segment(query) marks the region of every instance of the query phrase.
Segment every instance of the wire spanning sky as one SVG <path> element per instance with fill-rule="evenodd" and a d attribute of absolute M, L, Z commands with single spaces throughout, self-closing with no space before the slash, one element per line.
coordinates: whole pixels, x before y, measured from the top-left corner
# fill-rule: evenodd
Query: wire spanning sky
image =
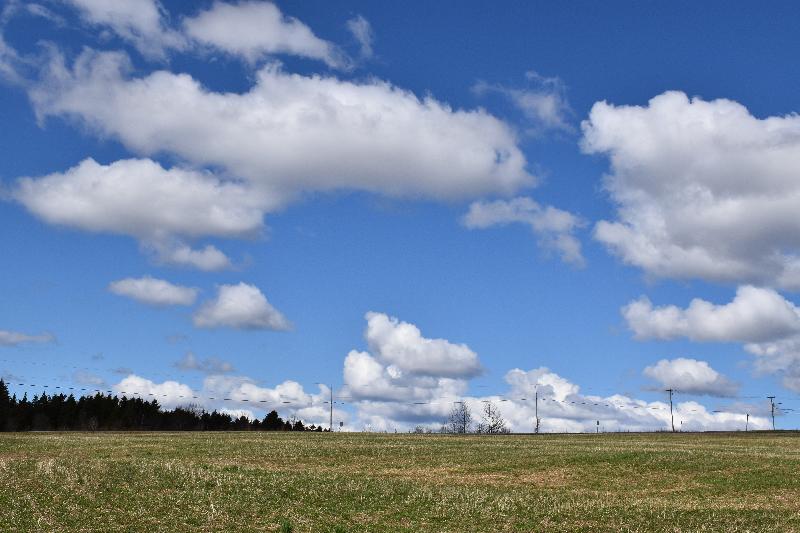
<path fill-rule="evenodd" d="M 794 303 L 800 284 L 800 140 L 797 4 L 750 6 L 720 2 L 652 4 L 620 2 L 509 2 L 500 9 L 482 2 L 322 2 L 100 0 L 4 1 L 0 13 L 0 258 L 0 373 L 20 395 L 34 384 L 158 397 L 167 408 L 192 400 L 207 408 L 260 417 L 269 409 L 326 425 L 332 386 L 336 418 L 347 430 L 439 427 L 455 401 L 467 401 L 477 414 L 484 400 L 494 400 L 514 431 L 531 431 L 536 421 L 530 398 L 539 393 L 543 431 L 594 431 L 598 419 L 606 430 L 664 430 L 671 424 L 665 389 L 675 389 L 675 410 L 683 429 L 741 429 L 748 413 L 752 429 L 770 427 L 768 394 L 779 397 L 779 426 L 794 427 L 800 380 L 800 312 Z"/>

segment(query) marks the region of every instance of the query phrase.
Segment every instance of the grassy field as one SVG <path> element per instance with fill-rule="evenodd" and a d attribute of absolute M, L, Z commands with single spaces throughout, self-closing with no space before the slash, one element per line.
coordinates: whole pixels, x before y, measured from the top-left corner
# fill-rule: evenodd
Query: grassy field
<path fill-rule="evenodd" d="M 787 433 L 558 435 L 481 437 L 473 436 L 261 433 L 30 433 L 0 435 L 0 528 L 4 531 L 273 531 L 317 532 L 450 531 L 480 532 L 517 531 L 800 531 L 800 435 Z"/>

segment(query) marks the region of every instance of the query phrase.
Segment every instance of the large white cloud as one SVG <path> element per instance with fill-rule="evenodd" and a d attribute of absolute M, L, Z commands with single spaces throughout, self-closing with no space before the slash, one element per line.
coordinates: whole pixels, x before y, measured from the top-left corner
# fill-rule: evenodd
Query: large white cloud
<path fill-rule="evenodd" d="M 719 305 L 700 299 L 693 299 L 685 310 L 673 305 L 654 308 L 651 302 L 644 297 L 630 303 L 622 308 L 623 315 L 637 339 L 648 339 L 652 338 L 664 340 L 684 337 L 697 341 L 740 342 L 755 342 L 778 339 L 800 333 L 800 309 L 772 289 L 744 286 L 738 288 L 735 298 L 730 303 Z"/>
<path fill-rule="evenodd" d="M 86 51 L 68 69 L 60 58 L 54 58 L 45 77 L 29 92 L 39 117 L 55 115 L 76 118 L 99 133 L 119 139 L 130 149 L 141 154 L 172 153 L 196 165 L 211 165 L 247 181 L 277 206 L 302 192 L 354 189 L 391 195 L 446 199 L 474 197 L 489 193 L 510 193 L 535 181 L 526 170 L 526 161 L 509 126 L 482 110 L 458 111 L 430 97 L 420 99 L 409 92 L 377 80 L 355 83 L 330 77 L 289 74 L 273 63 L 257 72 L 255 86 L 243 94 L 211 92 L 189 75 L 158 71 L 139 78 L 128 77 L 129 63 L 124 54 Z"/>
<path fill-rule="evenodd" d="M 64 0 L 77 8 L 84 20 L 93 25 L 109 28 L 120 37 L 133 45 L 146 57 L 163 60 L 168 50 L 186 48 L 186 40 L 180 33 L 169 27 L 166 12 L 160 2 L 153 0 Z"/>
<path fill-rule="evenodd" d="M 345 388 L 345 394 L 352 398 L 360 400 L 413 402 L 426 401 L 440 397 L 448 397 L 457 398 L 467 390 L 467 380 L 442 376 L 422 375 L 405 372 L 395 365 L 387 364 L 371 354 L 353 350 L 345 357 L 343 373 Z"/>
<path fill-rule="evenodd" d="M 32 334 L 28 334 L 20 332 L 7 330 L 0 330 L 0 346 L 14 346 L 31 343 L 49 343 L 55 341 L 55 337 L 50 333 Z"/>
<path fill-rule="evenodd" d="M 662 359 L 654 365 L 645 368 L 643 374 L 659 383 L 661 387 L 673 389 L 680 393 L 728 397 L 736 396 L 739 386 L 712 368 L 707 362 L 694 359 L 682 358 L 677 358 L 672 360 Z"/>
<path fill-rule="evenodd" d="M 800 289 L 800 172 L 800 116 L 756 118 L 740 103 L 723 99 L 705 101 L 677 92 L 668 92 L 652 98 L 646 106 L 616 106 L 603 101 L 595 104 L 583 126 L 583 151 L 609 156 L 612 171 L 606 176 L 605 186 L 617 208 L 617 220 L 597 222 L 595 236 L 626 263 L 642 268 L 647 274 L 658 277 L 691 278 L 728 282 L 761 284 L 795 290 Z"/>
<path fill-rule="evenodd" d="M 166 169 L 150 159 L 127 159 L 104 165 L 89 158 L 63 173 L 59 172 L 37 178 L 21 178 L 14 196 L 32 212 L 49 223 L 70 226 L 89 231 L 122 233 L 147 240 L 154 240 L 173 235 L 192 237 L 208 235 L 231 237 L 253 235 L 262 228 L 262 213 L 247 187 L 234 183 L 224 182 L 207 173 L 177 168 Z"/>
<path fill-rule="evenodd" d="M 255 329 L 286 330 L 291 328 L 291 324 L 278 310 L 273 307 L 261 291 L 256 286 L 244 283 L 240 283 L 236 285 L 220 285 L 216 297 L 206 302 L 194 313 L 193 320 L 196 327 L 209 328 L 227 327 L 241 329 Z"/>
<path fill-rule="evenodd" d="M 543 206 L 528 197 L 519 197 L 510 200 L 478 201 L 472 203 L 467 214 L 463 217 L 462 222 L 468 228 L 486 229 L 493 226 L 520 223 L 528 225 L 544 248 L 556 250 L 565 262 L 582 267 L 585 263 L 582 253 L 580 241 L 574 236 L 575 231 L 586 223 L 580 218 L 568 212 L 549 206 Z"/>
<path fill-rule="evenodd" d="M 176 285 L 161 279 L 146 276 L 141 278 L 126 278 L 112 282 L 109 286 L 109 291 L 118 295 L 128 297 L 147 304 L 158 306 L 181 305 L 185 306 L 192 305 L 195 301 L 199 290 L 195 288 Z"/>
<path fill-rule="evenodd" d="M 184 21 L 184 29 L 187 35 L 200 43 L 212 46 L 230 54 L 242 57 L 251 63 L 266 56 L 278 54 L 290 54 L 320 60 L 333 67 L 345 67 L 349 62 L 348 58 L 333 44 L 317 37 L 308 26 L 295 18 L 284 16 L 274 3 L 262 1 L 243 1 L 236 3 L 227 3 L 216 1 L 211 7 Z"/>
<path fill-rule="evenodd" d="M 399 371 L 416 375 L 461 378 L 473 377 L 481 373 L 482 369 L 476 353 L 464 344 L 455 344 L 443 339 L 431 339 L 423 337 L 419 329 L 414 325 L 382 313 L 370 312 L 365 315 L 367 322 L 365 338 L 373 354 L 382 362 L 395 368 Z"/>
<path fill-rule="evenodd" d="M 364 335 L 371 353 L 352 350 L 345 359 L 343 371 L 344 385 L 342 394 L 357 404 L 361 425 L 374 429 L 386 429 L 387 420 L 401 420 L 405 423 L 439 420 L 446 416 L 451 401 L 459 399 L 467 392 L 468 379 L 481 373 L 482 369 L 476 353 L 463 344 L 455 344 L 443 339 L 429 339 L 424 337 L 416 326 L 381 313 L 366 313 L 367 325 Z"/>
<path fill-rule="evenodd" d="M 210 246 L 198 251 L 180 242 L 181 238 L 196 238 L 206 236 L 231 237 L 245 237 L 258 235 L 263 227 L 263 214 L 268 204 L 246 185 L 219 179 L 209 173 L 175 167 L 168 169 L 149 159 L 127 159 L 104 165 L 89 158 L 69 170 L 35 178 L 21 178 L 12 195 L 32 213 L 51 224 L 70 226 L 87 231 L 116 233 L 133 236 L 155 251 L 161 260 L 168 263 L 185 264 L 208 270 L 217 270 L 228 266 L 229 262 L 222 252 Z"/>

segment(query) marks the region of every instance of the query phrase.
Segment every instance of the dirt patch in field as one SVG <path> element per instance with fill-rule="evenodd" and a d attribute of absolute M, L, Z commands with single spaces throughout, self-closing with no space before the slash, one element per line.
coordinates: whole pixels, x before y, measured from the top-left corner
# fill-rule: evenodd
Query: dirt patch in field
<path fill-rule="evenodd" d="M 420 482 L 445 485 L 455 484 L 466 485 L 513 486 L 528 485 L 548 487 L 559 487 L 569 485 L 573 480 L 572 473 L 567 469 L 559 468 L 527 472 L 465 472 L 461 470 L 445 468 L 394 468 L 381 470 L 377 474 Z"/>

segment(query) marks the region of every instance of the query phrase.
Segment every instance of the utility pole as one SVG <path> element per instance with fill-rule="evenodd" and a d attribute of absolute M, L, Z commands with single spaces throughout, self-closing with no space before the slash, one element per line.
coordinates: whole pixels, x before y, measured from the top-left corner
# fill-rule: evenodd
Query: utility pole
<path fill-rule="evenodd" d="M 330 409 L 329 428 L 329 432 L 333 433 L 333 407 L 334 403 L 333 398 L 333 386 L 332 383 L 329 387 L 330 401 Z M 313 384 L 323 386 L 328 386 L 327 384 L 320 382 L 316 382 Z"/>
<path fill-rule="evenodd" d="M 746 433 L 748 431 L 749 421 L 749 413 L 746 413 L 746 425 L 745 429 Z"/>
<path fill-rule="evenodd" d="M 673 389 L 670 388 L 665 391 L 669 393 L 670 410 L 671 418 L 671 424 L 672 432 L 675 432 L 674 420 L 673 409 Z"/>
<path fill-rule="evenodd" d="M 770 400 L 771 406 L 772 428 L 774 432 L 775 429 L 775 404 L 774 402 L 775 396 L 769 396 L 767 398 Z"/>
<path fill-rule="evenodd" d="M 540 420 L 538 416 L 538 389 L 535 393 L 535 419 L 536 417 L 535 433 L 538 434 L 539 432 L 540 424 Z"/>

